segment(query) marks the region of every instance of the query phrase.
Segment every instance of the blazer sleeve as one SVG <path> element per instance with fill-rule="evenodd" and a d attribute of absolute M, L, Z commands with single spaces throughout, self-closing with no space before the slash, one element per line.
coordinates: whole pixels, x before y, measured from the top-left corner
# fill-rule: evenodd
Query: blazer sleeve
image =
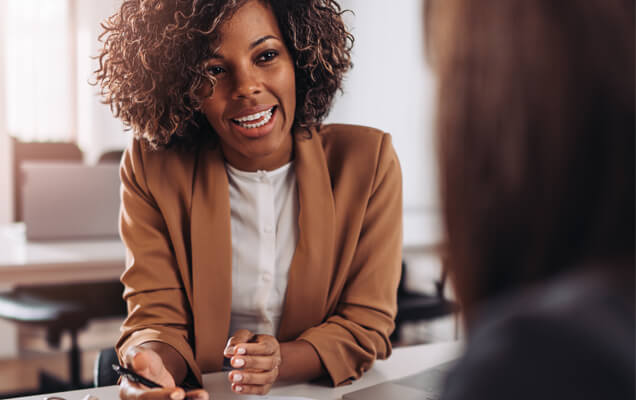
<path fill-rule="evenodd" d="M 302 333 L 299 338 L 308 342 L 315 348 L 334 385 L 339 385 L 360 377 L 363 372 L 369 369 L 376 358 L 385 359 L 391 355 L 391 345 L 389 337 L 393 330 L 397 307 L 397 293 L 401 272 L 402 228 L 402 181 L 399 162 L 391 144 L 390 136 L 385 133 L 379 151 L 377 169 L 368 201 L 359 239 L 348 278 L 335 311 L 325 322 Z"/>
<path fill-rule="evenodd" d="M 158 206 L 148 186 L 143 154 L 138 140 L 134 140 L 131 146 L 125 151 L 120 169 L 121 186 L 120 234 L 126 248 L 126 268 L 120 279 L 125 288 L 124 297 L 128 307 L 128 315 L 121 328 L 122 332 L 116 346 L 120 360 L 130 347 L 151 341 L 162 342 L 171 346 L 183 356 L 195 378 L 201 383 L 201 373 L 194 359 L 193 348 L 192 316 L 172 246 L 167 226 Z"/>

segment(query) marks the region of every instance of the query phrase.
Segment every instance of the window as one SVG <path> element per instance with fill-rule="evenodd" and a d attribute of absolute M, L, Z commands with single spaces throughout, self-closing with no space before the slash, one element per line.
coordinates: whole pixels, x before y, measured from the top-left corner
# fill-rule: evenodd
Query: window
<path fill-rule="evenodd" d="M 5 31 L 5 47 L 3 56 L 6 107 L 5 111 L 8 134 L 25 141 L 72 141 L 75 137 L 75 66 L 75 55 L 73 43 L 73 31 L 72 4 L 70 0 L 7 0 L 1 22 Z"/>

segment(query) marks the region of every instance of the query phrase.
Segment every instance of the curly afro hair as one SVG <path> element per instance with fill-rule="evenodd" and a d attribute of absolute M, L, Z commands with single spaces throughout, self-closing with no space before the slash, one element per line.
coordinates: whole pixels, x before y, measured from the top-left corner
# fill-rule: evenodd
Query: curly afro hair
<path fill-rule="evenodd" d="M 201 88 L 212 87 L 211 91 L 205 95 L 212 96 L 215 79 L 204 67 L 204 61 L 212 55 L 211 42 L 217 38 L 220 25 L 248 0 L 124 0 L 120 10 L 102 23 L 103 32 L 100 36 L 103 46 L 98 56 L 99 67 L 96 71 L 96 82 L 100 87 L 104 102 L 109 105 L 114 115 L 133 131 L 135 137 L 144 139 L 151 148 L 162 148 L 177 142 L 190 147 L 203 140 L 217 136 L 200 110 Z M 297 105 L 294 120 L 294 127 L 318 126 L 328 113 L 335 93 L 341 87 L 344 73 L 351 67 L 351 52 L 353 37 L 347 30 L 341 18 L 343 12 L 335 0 L 258 0 L 268 4 L 275 14 L 285 42 L 295 63 Z"/>

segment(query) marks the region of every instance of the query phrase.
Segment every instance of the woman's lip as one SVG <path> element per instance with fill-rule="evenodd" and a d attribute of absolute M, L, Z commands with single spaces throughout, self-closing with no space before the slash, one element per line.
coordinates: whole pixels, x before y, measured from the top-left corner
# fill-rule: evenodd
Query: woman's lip
<path fill-rule="evenodd" d="M 273 129 L 276 120 L 278 115 L 278 107 L 274 107 L 272 111 L 272 115 L 269 121 L 265 125 L 255 128 L 247 128 L 243 127 L 239 124 L 233 121 L 231 123 L 232 127 L 240 134 L 245 137 L 251 139 L 257 139 L 265 136 L 269 134 Z"/>
<path fill-rule="evenodd" d="M 262 106 L 257 106 L 243 109 L 238 113 L 230 118 L 230 119 L 234 120 L 258 113 L 264 111 L 272 109 L 275 106 L 271 105 L 267 106 L 261 105 Z"/>

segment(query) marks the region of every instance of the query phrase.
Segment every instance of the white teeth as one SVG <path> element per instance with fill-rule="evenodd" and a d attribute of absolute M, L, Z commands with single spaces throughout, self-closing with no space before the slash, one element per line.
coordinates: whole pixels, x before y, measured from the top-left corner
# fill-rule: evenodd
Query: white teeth
<path fill-rule="evenodd" d="M 270 113 L 271 114 L 273 107 L 268 110 L 245 116 L 240 118 L 236 118 L 235 121 L 240 122 L 244 122 L 256 120 L 264 116 L 268 113 Z"/>
<path fill-rule="evenodd" d="M 269 122 L 273 114 L 273 106 L 271 109 L 261 112 L 237 119 L 235 119 L 239 124 L 240 126 L 248 129 L 255 128 L 262 126 Z M 260 118 L 263 117 L 263 120 L 259 122 L 250 124 L 251 123 L 245 123 L 245 121 L 252 121 Z"/>

